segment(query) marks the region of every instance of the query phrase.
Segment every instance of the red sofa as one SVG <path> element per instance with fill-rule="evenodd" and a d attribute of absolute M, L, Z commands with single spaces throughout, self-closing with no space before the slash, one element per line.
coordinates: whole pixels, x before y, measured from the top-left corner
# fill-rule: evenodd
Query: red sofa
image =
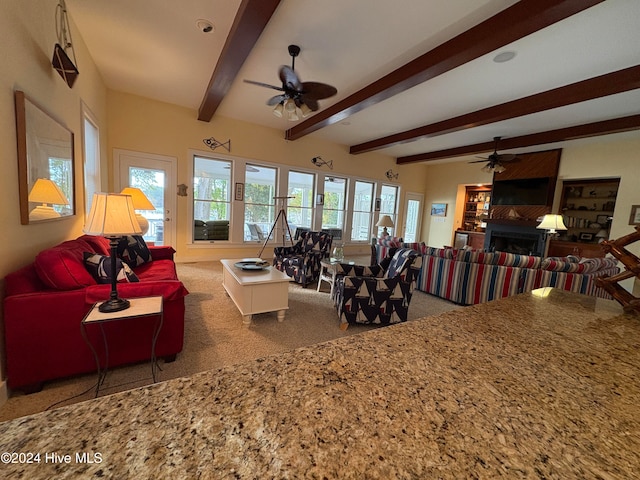
<path fill-rule="evenodd" d="M 96 371 L 95 359 L 81 332 L 81 321 L 94 303 L 109 299 L 110 284 L 99 284 L 84 266 L 84 252 L 93 252 L 109 256 L 109 242 L 105 238 L 85 235 L 74 240 L 67 241 L 39 253 L 33 263 L 5 277 L 4 315 L 7 381 L 10 388 L 36 391 L 48 380 Z M 132 268 L 140 282 L 118 283 L 118 293 L 121 298 L 131 298 L 162 295 L 163 299 L 163 324 L 156 343 L 156 356 L 171 361 L 182 350 L 184 331 L 184 297 L 189 293 L 178 279 L 173 259 L 174 249 L 166 246 L 150 247 L 151 261 Z M 103 323 L 109 351 L 109 367 L 151 359 L 151 339 L 158 317 L 148 317 Z M 88 325 L 85 332 L 102 360 L 105 352 L 99 325 Z"/>

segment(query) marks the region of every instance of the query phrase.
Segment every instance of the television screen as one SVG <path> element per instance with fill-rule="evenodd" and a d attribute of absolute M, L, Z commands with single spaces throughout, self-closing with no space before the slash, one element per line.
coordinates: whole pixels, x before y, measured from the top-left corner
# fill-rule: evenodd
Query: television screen
<path fill-rule="evenodd" d="M 541 178 L 510 180 L 496 181 L 493 184 L 492 199 L 492 205 L 546 205 L 548 196 L 550 177 Z"/>

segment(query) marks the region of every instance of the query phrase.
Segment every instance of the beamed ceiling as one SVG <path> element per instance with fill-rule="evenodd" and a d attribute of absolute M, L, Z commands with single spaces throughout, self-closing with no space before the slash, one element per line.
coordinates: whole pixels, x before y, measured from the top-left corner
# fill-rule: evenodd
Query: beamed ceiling
<path fill-rule="evenodd" d="M 399 164 L 458 160 L 493 150 L 493 137 L 501 136 L 500 151 L 524 152 L 558 147 L 588 138 L 616 134 L 640 138 L 640 28 L 640 3 L 636 0 L 488 0 L 407 0 L 399 3 L 382 0 L 198 0 L 160 5 L 152 0 L 67 0 L 68 9 L 109 88 L 193 108 L 199 120 L 208 122 L 217 114 L 282 130 L 284 139 L 296 141 L 309 135 L 348 146 L 354 162 L 361 153 L 376 151 L 396 158 Z M 279 65 L 292 63 L 286 48 L 291 43 L 302 47 L 294 68 L 303 81 L 324 82 L 336 86 L 338 95 L 320 102 L 320 110 L 295 123 L 274 116 L 266 100 L 279 92 L 243 82 L 247 79 L 279 86 Z M 197 19 L 207 19 L 216 27 L 210 34 L 202 33 L 196 26 Z M 514 51 L 515 57 L 504 64 L 493 61 L 497 54 Z"/>

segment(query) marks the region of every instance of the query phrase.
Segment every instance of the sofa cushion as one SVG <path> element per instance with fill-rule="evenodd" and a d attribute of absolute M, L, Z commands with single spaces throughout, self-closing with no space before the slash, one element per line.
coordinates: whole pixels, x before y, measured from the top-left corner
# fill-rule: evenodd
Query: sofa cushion
<path fill-rule="evenodd" d="M 457 261 L 472 263 L 492 264 L 494 260 L 494 252 L 486 252 L 483 250 L 476 250 L 460 249 L 456 257 Z"/>
<path fill-rule="evenodd" d="M 90 235 L 84 235 L 78 238 L 87 243 L 92 247 L 90 251 L 101 254 L 106 255 L 110 255 L 110 243 L 108 239 L 104 237 L 100 236 Z"/>
<path fill-rule="evenodd" d="M 159 260 L 155 260 L 152 262 L 147 263 L 135 268 L 134 273 L 137 275 L 141 282 L 156 281 L 179 280 L 176 270 L 175 264 L 172 260 L 164 259 Z"/>
<path fill-rule="evenodd" d="M 617 267 L 618 263 L 617 259 L 610 257 L 603 258 L 584 258 L 580 260 L 580 264 L 584 266 L 583 273 L 590 273 L 613 268 Z"/>
<path fill-rule="evenodd" d="M 85 266 L 89 272 L 99 284 L 110 284 L 112 280 L 112 273 L 111 257 L 89 252 L 84 252 L 84 260 Z M 138 278 L 128 265 L 119 259 L 116 259 L 116 278 L 118 282 L 139 282 Z"/>
<path fill-rule="evenodd" d="M 550 257 L 543 260 L 540 267 L 542 270 L 558 272 L 577 273 L 585 273 L 585 265 L 580 263 L 576 263 L 571 261 L 565 261 Z"/>
<path fill-rule="evenodd" d="M 446 248 L 430 247 L 427 246 L 423 254 L 440 258 L 451 259 L 455 259 L 458 253 L 457 249 L 450 248 Z"/>
<path fill-rule="evenodd" d="M 421 254 L 425 254 L 427 250 L 427 245 L 423 242 L 404 242 L 400 245 L 404 248 L 409 248 L 414 250 L 420 253 Z"/>
<path fill-rule="evenodd" d="M 516 254 L 498 251 L 499 252 L 494 252 L 493 261 L 494 265 L 506 266 L 535 269 L 540 268 L 542 260 L 541 258 L 537 256 Z"/>
<path fill-rule="evenodd" d="M 124 237 L 119 241 L 117 249 L 117 255 L 121 260 L 132 268 L 139 266 L 152 260 L 151 254 L 142 236 L 138 235 L 130 235 Z"/>
<path fill-rule="evenodd" d="M 92 251 L 91 245 L 80 239 L 66 241 L 54 247 L 44 250 L 37 255 L 34 262 L 34 266 L 39 277 L 47 287 L 59 290 L 73 290 L 96 284 L 96 281 L 86 269 L 84 265 L 84 260 L 83 253 L 87 251 Z"/>

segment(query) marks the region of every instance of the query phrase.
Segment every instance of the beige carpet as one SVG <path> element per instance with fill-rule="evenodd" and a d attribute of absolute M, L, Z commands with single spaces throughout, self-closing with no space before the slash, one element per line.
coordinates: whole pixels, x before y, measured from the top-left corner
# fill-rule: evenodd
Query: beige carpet
<path fill-rule="evenodd" d="M 173 363 L 160 362 L 159 381 L 166 380 L 228 365 L 237 364 L 268 355 L 359 333 L 377 327 L 369 326 L 351 326 L 345 331 L 340 330 L 337 315 L 329 296 L 329 285 L 323 281 L 321 291 L 317 293 L 315 284 L 305 288 L 293 283 L 289 286 L 289 307 L 284 322 L 278 322 L 275 313 L 255 314 L 251 326 L 243 326 L 242 317 L 232 301 L 226 294 L 221 284 L 222 272 L 220 262 L 201 262 L 177 265 L 178 274 L 190 293 L 186 298 L 185 332 L 184 349 Z M 93 398 L 96 379 L 96 375 L 92 374 L 47 383 L 41 392 L 26 395 L 16 392 L 0 410 L 0 421 L 6 420 Z M 149 362 L 110 370 L 99 396 L 151 384 L 151 371 Z M 416 290 L 409 308 L 410 320 L 440 313 L 462 307 Z"/>

